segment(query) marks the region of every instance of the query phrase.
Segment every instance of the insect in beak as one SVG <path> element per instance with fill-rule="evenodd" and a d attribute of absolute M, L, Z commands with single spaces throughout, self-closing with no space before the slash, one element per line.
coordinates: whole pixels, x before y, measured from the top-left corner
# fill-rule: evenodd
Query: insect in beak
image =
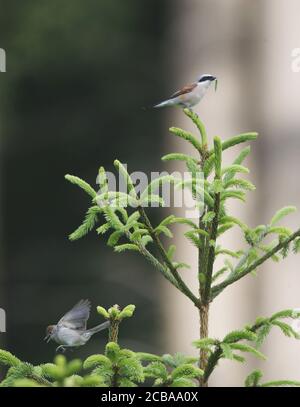
<path fill-rule="evenodd" d="M 51 336 L 50 334 L 47 334 L 44 339 L 45 342 L 46 340 L 47 344 L 50 340 Z"/>
<path fill-rule="evenodd" d="M 217 90 L 218 80 L 216 77 L 215 82 L 215 92 Z"/>

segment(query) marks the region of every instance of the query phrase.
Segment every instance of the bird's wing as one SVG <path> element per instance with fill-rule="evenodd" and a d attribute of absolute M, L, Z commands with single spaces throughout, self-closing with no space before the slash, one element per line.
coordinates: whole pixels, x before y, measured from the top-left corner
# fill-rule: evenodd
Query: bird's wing
<path fill-rule="evenodd" d="M 197 83 L 193 83 L 185 86 L 181 89 L 177 91 L 173 94 L 171 95 L 170 99 L 175 98 L 179 96 L 183 95 L 192 91 L 197 85 Z"/>
<path fill-rule="evenodd" d="M 79 330 L 86 330 L 87 321 L 89 317 L 91 305 L 89 300 L 81 300 L 68 312 L 60 319 L 57 325 L 63 326 L 69 328 Z"/>

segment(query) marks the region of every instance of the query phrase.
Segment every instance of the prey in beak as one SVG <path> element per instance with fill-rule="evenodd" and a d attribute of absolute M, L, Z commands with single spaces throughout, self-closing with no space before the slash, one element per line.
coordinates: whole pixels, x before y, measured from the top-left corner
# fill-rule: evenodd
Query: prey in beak
<path fill-rule="evenodd" d="M 44 341 L 46 341 L 48 343 L 50 341 L 51 337 L 51 335 L 47 335 L 44 337 Z"/>

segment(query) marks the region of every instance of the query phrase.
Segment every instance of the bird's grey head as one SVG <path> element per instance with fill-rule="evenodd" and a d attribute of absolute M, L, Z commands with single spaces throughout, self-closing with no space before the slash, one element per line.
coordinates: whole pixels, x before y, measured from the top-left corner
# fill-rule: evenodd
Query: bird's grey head
<path fill-rule="evenodd" d="M 205 74 L 203 75 L 198 79 L 198 83 L 207 82 L 207 81 L 212 82 L 216 80 L 217 78 L 214 76 L 209 74 Z"/>
<path fill-rule="evenodd" d="M 46 328 L 46 335 L 44 339 L 45 341 L 49 342 L 51 338 L 52 335 L 54 334 L 56 327 L 55 325 L 51 325 Z"/>

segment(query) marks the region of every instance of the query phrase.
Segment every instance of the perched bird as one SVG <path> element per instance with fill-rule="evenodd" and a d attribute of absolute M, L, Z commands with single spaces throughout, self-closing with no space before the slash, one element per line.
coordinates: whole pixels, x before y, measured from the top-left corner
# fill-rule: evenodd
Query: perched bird
<path fill-rule="evenodd" d="M 185 108 L 190 108 L 198 104 L 205 94 L 212 82 L 215 82 L 215 90 L 217 85 L 217 79 L 214 75 L 204 74 L 198 80 L 198 81 L 191 84 L 185 86 L 180 90 L 176 92 L 168 99 L 160 103 L 155 105 L 154 108 L 157 108 L 169 106 L 177 106 Z"/>
<path fill-rule="evenodd" d="M 92 336 L 94 334 L 109 327 L 110 323 L 109 321 L 105 322 L 90 329 L 87 329 L 86 325 L 89 318 L 91 305 L 89 300 L 81 300 L 68 312 L 62 317 L 56 325 L 51 325 L 47 327 L 45 340 L 48 342 L 52 340 L 59 344 L 56 350 L 62 349 L 64 352 L 66 347 L 76 347 L 84 345 Z"/>

